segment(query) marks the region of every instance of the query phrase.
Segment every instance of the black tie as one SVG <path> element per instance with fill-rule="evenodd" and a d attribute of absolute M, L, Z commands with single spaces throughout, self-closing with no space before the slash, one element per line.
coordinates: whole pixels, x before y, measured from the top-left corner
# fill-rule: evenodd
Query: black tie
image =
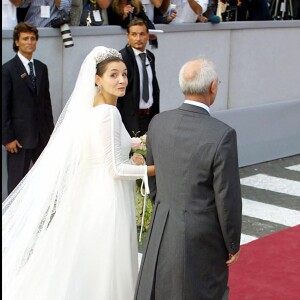
<path fill-rule="evenodd" d="M 31 62 L 28 63 L 30 69 L 30 73 L 29 75 L 34 89 L 36 92 L 36 79 L 34 75 L 33 68 L 33 63 Z"/>
<path fill-rule="evenodd" d="M 148 75 L 146 67 L 146 54 L 144 53 L 140 53 L 139 56 L 141 57 L 143 70 L 143 82 L 142 93 L 142 97 L 146 103 L 149 99 L 149 90 Z"/>

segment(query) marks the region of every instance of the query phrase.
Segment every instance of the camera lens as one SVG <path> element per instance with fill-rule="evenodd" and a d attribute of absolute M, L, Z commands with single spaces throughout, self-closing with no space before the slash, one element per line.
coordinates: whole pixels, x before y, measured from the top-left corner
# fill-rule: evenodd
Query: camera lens
<path fill-rule="evenodd" d="M 68 24 L 64 24 L 60 26 L 61 33 L 62 35 L 63 43 L 65 48 L 73 47 L 74 45 L 71 33 L 70 28 Z"/>

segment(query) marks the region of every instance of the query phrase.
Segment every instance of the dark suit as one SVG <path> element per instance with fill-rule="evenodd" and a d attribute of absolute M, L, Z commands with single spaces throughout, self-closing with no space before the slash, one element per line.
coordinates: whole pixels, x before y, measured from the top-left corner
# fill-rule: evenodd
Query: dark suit
<path fill-rule="evenodd" d="M 141 265 L 135 299 L 144 300 L 154 299 L 159 300 L 171 299 L 182 300 L 221 300 L 226 290 L 228 279 L 228 269 L 226 262 L 229 253 L 234 254 L 238 252 L 240 247 L 241 221 L 241 198 L 236 139 L 235 130 L 222 122 L 210 116 L 208 112 L 202 108 L 184 103 L 179 109 L 164 112 L 154 117 L 150 124 L 147 139 L 147 165 L 155 164 L 156 172 L 156 177 L 149 177 L 151 196 L 155 201 L 152 219 Z"/>
<path fill-rule="evenodd" d="M 140 80 L 139 71 L 134 52 L 130 46 L 127 46 L 120 51 L 127 68 L 128 80 L 128 84 L 125 96 L 119 98 L 117 104 L 119 110 L 122 117 L 122 120 L 127 130 L 131 136 L 134 136 L 133 132 L 137 133 L 139 131 L 143 134 L 139 125 L 139 118 L 144 117 L 139 114 L 140 88 Z M 159 113 L 159 96 L 160 92 L 155 70 L 155 58 L 153 53 L 148 50 L 146 50 L 148 58 L 149 59 L 153 77 L 152 86 L 153 84 L 153 104 L 151 108 L 150 114 L 146 116 L 148 125 L 153 116 Z"/>
<path fill-rule="evenodd" d="M 35 91 L 25 68 L 17 54 L 15 57 L 2 66 L 2 144 L 5 145 L 17 139 L 23 147 L 18 149 L 18 153 L 11 153 L 7 152 L 8 176 L 8 192 L 9 194 L 29 170 L 30 162 L 35 162 L 47 143 L 54 128 L 52 110 L 49 89 L 49 83 L 47 66 L 38 60 L 34 60 L 34 64 L 37 90 Z"/>

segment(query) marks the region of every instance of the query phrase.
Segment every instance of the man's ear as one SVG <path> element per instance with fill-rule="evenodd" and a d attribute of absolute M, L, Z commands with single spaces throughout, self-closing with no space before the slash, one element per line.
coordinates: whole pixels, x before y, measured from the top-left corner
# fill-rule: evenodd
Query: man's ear
<path fill-rule="evenodd" d="M 218 88 L 218 84 L 217 80 L 213 80 L 210 87 L 210 93 L 214 94 L 215 96 L 217 93 Z"/>

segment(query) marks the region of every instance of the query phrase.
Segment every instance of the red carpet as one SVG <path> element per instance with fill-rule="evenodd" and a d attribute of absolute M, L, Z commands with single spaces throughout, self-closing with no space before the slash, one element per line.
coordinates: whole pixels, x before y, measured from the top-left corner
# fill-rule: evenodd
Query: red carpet
<path fill-rule="evenodd" d="M 229 280 L 230 293 L 229 300 L 295 300 L 300 299 L 300 225 L 298 225 L 261 238 L 241 246 L 241 251 L 239 259 L 237 263 L 230 267 Z"/>

